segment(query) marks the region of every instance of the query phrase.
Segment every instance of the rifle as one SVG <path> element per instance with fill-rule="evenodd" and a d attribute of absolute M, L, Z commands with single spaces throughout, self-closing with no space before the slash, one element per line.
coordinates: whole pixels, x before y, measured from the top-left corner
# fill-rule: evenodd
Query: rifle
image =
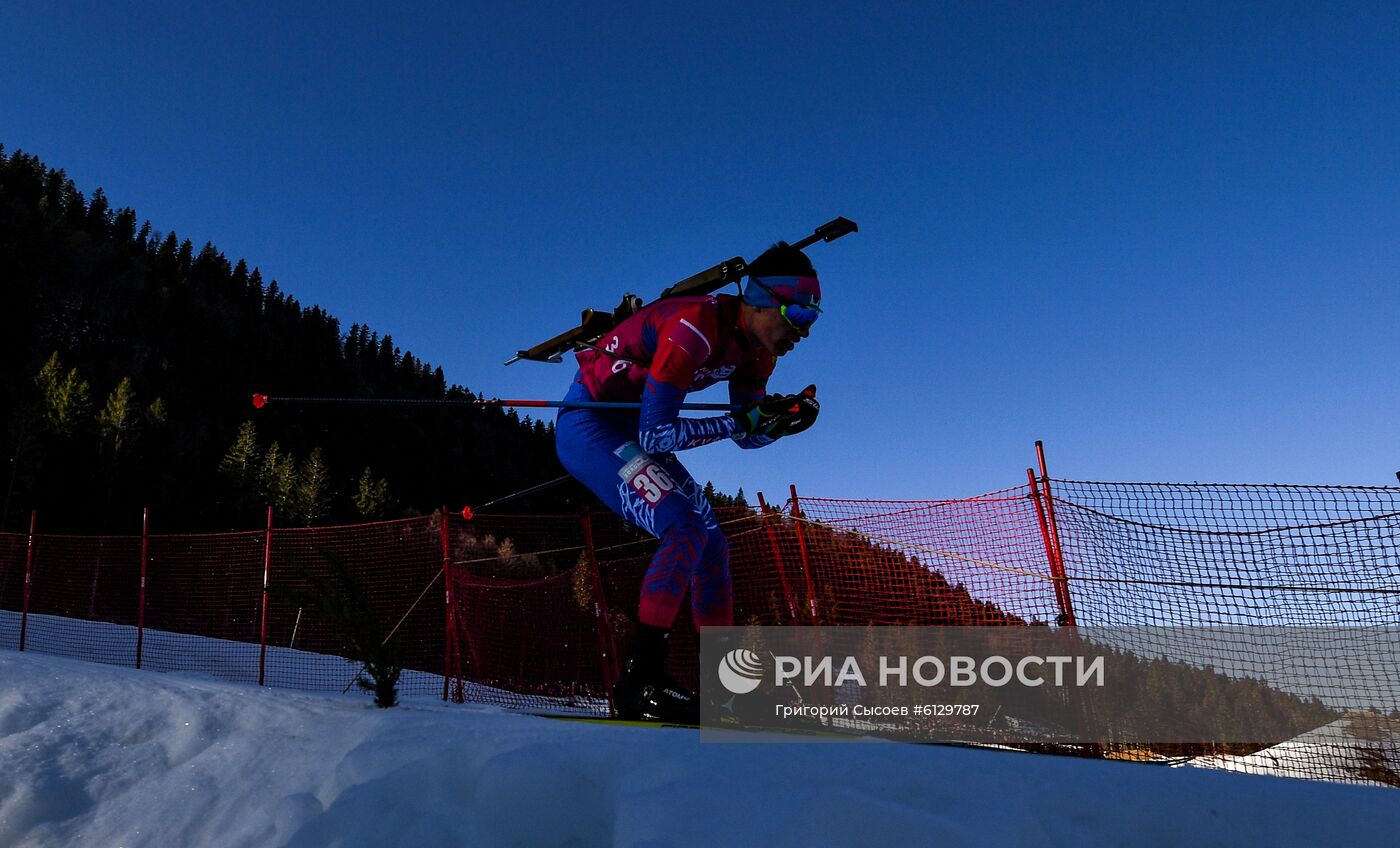
<path fill-rule="evenodd" d="M 617 308 L 610 311 L 584 309 L 578 326 L 526 350 L 520 350 L 504 364 L 510 365 L 519 360 L 559 363 L 565 353 L 592 345 L 622 322 L 644 306 L 642 298 L 627 292 Z M 660 293 L 657 300 L 683 296 L 707 295 L 730 284 L 737 283 L 746 275 L 748 264 L 742 256 L 736 256 L 674 284 Z M 829 242 L 858 230 L 857 223 L 843 217 L 838 217 L 815 229 L 811 234 L 791 245 L 800 250 L 819 241 Z"/>

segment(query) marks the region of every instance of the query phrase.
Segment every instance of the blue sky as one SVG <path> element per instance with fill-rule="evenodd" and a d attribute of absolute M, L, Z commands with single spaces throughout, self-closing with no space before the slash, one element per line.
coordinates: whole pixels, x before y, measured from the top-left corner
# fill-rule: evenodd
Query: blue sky
<path fill-rule="evenodd" d="M 302 301 L 376 328 L 474 391 L 504 397 L 562 397 L 573 369 L 503 360 L 573 324 L 583 307 L 612 308 L 625 290 L 645 296 L 732 255 L 750 256 L 840 214 L 860 222 L 861 233 L 810 251 L 823 278 L 826 313 L 812 337 L 779 364 L 774 389 L 818 385 L 824 413 L 814 430 L 759 452 L 712 445 L 683 456 L 695 475 L 724 489 L 860 497 L 961 497 L 1022 482 L 1037 438 L 1046 440 L 1053 474 L 1077 479 L 1392 484 L 1400 461 L 1400 9 L 1394 4 L 1051 3 L 725 4 L 276 4 L 9 5 L 0 12 L 0 144 L 31 153 L 166 230 L 246 259 Z"/>

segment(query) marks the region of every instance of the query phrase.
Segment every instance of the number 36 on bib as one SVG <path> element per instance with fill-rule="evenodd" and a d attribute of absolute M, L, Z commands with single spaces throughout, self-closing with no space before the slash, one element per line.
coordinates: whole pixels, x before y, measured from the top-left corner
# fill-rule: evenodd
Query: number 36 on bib
<path fill-rule="evenodd" d="M 627 460 L 619 473 L 620 477 L 650 505 L 654 506 L 675 489 L 675 483 L 662 467 L 633 444 L 628 444 L 618 451 Z"/>

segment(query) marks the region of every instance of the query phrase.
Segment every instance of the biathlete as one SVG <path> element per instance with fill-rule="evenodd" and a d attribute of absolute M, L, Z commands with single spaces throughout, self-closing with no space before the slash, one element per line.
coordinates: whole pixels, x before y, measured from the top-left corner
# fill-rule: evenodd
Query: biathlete
<path fill-rule="evenodd" d="M 821 311 L 819 278 L 804 252 L 780 242 L 751 262 L 742 295 L 663 298 L 637 311 L 592 347 L 576 354 L 579 368 L 565 401 L 640 401 L 640 410 L 563 409 L 557 417 L 556 444 L 561 465 L 616 513 L 657 538 L 660 544 L 643 579 L 635 633 L 613 697 L 621 718 L 698 723 L 699 705 L 696 695 L 675 683 L 664 671 L 670 633 L 688 589 L 694 622 L 698 628 L 733 625 L 728 543 L 700 486 L 676 457 L 677 452 L 729 438 L 744 449 L 760 448 L 811 427 L 819 411 L 814 387 L 793 395 L 766 395 L 768 381 L 777 361 L 806 337 Z M 682 418 L 679 409 L 687 394 L 727 380 L 734 413 L 705 418 Z"/>

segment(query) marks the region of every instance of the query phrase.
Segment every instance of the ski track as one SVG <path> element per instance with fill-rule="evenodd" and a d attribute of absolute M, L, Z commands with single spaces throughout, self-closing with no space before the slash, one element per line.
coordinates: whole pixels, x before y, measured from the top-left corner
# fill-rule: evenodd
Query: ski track
<path fill-rule="evenodd" d="M 479 707 L 410 699 L 402 709 L 376 710 L 361 696 L 334 697 L 252 687 L 183 674 L 160 674 L 0 649 L 0 845 L 380 846 L 393 844 L 563 846 L 771 845 L 776 846 L 929 844 L 945 848 L 989 844 L 1029 846 L 1389 844 L 1400 821 L 1400 791 L 1214 772 L 936 747 L 877 743 L 728 744 L 703 742 L 695 731 L 575 725 Z"/>

